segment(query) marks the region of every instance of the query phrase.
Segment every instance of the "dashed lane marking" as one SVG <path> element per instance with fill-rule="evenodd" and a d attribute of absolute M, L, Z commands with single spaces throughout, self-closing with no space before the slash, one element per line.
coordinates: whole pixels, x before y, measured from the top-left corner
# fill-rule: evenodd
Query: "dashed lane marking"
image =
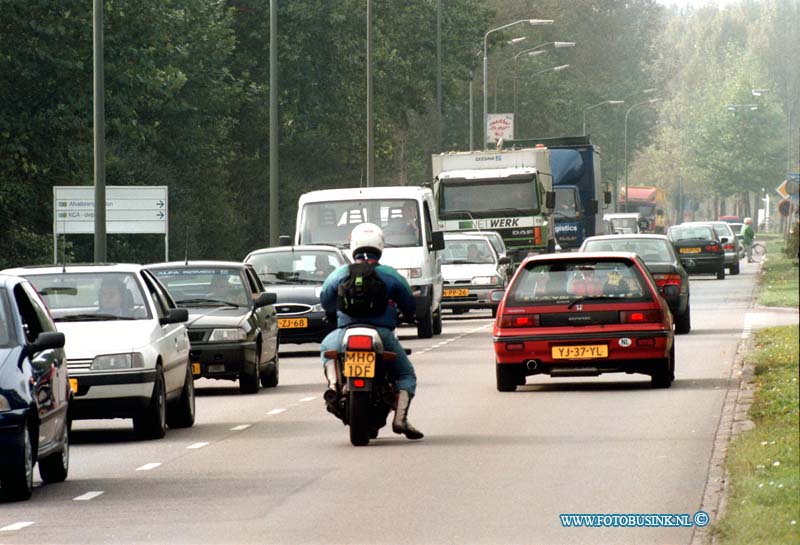
<path fill-rule="evenodd" d="M 277 408 L 272 410 L 267 413 L 269 415 L 274 415 L 279 414 L 286 411 L 286 409 L 282 408 Z"/>
<path fill-rule="evenodd" d="M 186 447 L 188 449 L 199 449 L 204 447 L 208 445 L 210 443 L 208 442 L 200 442 L 192 444 Z"/>
<path fill-rule="evenodd" d="M 310 397 L 305 397 L 299 400 L 301 402 L 309 402 L 314 400 L 317 399 L 315 396 L 308 396 Z"/>
<path fill-rule="evenodd" d="M 74 501 L 88 501 L 97 497 L 103 494 L 103 491 L 91 491 L 77 497 L 73 498 Z"/>
<path fill-rule="evenodd" d="M 160 461 L 157 463 L 148 463 L 136 469 L 136 471 L 148 471 L 153 469 L 161 465 Z"/>
<path fill-rule="evenodd" d="M 15 531 L 29 526 L 35 523 L 31 521 L 25 521 L 23 522 L 17 522 L 13 524 L 0 528 L 0 531 Z"/>
<path fill-rule="evenodd" d="M 231 428 L 230 427 L 230 431 L 240 431 L 248 428 L 252 425 L 250 424 L 241 424 L 243 425 L 238 425 Z"/>

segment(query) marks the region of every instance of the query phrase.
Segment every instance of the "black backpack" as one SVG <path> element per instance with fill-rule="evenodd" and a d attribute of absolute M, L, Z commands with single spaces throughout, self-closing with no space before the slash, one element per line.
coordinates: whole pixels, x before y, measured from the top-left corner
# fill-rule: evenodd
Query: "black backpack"
<path fill-rule="evenodd" d="M 380 316 L 385 312 L 388 302 L 387 286 L 375 271 L 376 264 L 365 262 L 349 264 L 349 276 L 339 284 L 337 291 L 337 309 L 352 317 L 359 318 Z"/>

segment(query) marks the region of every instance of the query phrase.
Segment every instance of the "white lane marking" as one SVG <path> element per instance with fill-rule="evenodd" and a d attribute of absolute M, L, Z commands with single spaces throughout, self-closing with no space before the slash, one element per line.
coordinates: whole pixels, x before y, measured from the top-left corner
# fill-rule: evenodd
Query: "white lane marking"
<path fill-rule="evenodd" d="M 238 425 L 234 427 L 230 428 L 230 431 L 240 431 L 248 428 L 252 425 L 250 424 L 241 424 L 243 425 Z"/>
<path fill-rule="evenodd" d="M 148 471 L 153 469 L 161 465 L 161 463 L 148 463 L 136 469 L 136 471 Z"/>
<path fill-rule="evenodd" d="M 186 447 L 188 449 L 198 449 L 208 445 L 210 443 L 208 442 L 200 442 L 193 444 Z"/>
<path fill-rule="evenodd" d="M 34 524 L 34 522 L 19 522 L 0 528 L 0 531 L 13 531 L 21 529 Z"/>
<path fill-rule="evenodd" d="M 310 397 L 305 397 L 299 400 L 301 402 L 309 402 L 314 400 L 317 399 L 315 396 L 308 396 Z"/>
<path fill-rule="evenodd" d="M 87 501 L 99 496 L 104 493 L 102 492 L 104 491 L 91 491 L 79 496 L 72 499 L 75 501 Z"/>
<path fill-rule="evenodd" d="M 279 414 L 283 412 L 285 412 L 286 409 L 282 408 L 278 408 L 272 410 L 267 413 L 269 415 L 274 415 Z"/>

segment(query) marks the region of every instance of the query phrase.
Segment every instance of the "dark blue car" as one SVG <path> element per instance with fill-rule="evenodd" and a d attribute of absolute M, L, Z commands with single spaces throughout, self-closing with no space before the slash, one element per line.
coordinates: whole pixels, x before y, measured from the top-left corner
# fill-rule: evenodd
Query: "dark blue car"
<path fill-rule="evenodd" d="M 67 364 L 64 349 L 65 339 L 63 333 L 58 332 L 43 301 L 28 282 L 19 277 L 0 275 L 0 494 L 6 500 L 24 500 L 31 497 L 33 485 L 33 466 L 38 463 L 41 480 L 47 483 L 64 481 L 67 477 L 69 462 L 69 404 L 72 394 L 68 377 Z"/>

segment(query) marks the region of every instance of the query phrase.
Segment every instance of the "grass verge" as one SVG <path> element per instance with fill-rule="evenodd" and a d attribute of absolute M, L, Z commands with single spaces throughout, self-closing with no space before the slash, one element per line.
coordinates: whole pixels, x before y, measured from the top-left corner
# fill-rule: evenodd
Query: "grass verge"
<path fill-rule="evenodd" d="M 786 307 L 797 307 L 799 303 L 800 281 L 798 267 L 798 260 L 788 258 L 783 255 L 783 247 L 784 243 L 782 239 L 766 240 L 767 258 L 762 267 L 761 290 L 757 303 L 765 306 Z"/>
<path fill-rule="evenodd" d="M 797 326 L 785 326 L 765 329 L 757 332 L 754 340 L 756 349 L 747 359 L 755 368 L 756 395 L 750 410 L 750 416 L 756 424 L 755 428 L 740 435 L 734 440 L 728 452 L 727 465 L 730 477 L 730 493 L 725 514 L 714 528 L 718 542 L 722 545 L 772 545 L 800 543 L 800 436 L 798 375 L 799 347 Z"/>

